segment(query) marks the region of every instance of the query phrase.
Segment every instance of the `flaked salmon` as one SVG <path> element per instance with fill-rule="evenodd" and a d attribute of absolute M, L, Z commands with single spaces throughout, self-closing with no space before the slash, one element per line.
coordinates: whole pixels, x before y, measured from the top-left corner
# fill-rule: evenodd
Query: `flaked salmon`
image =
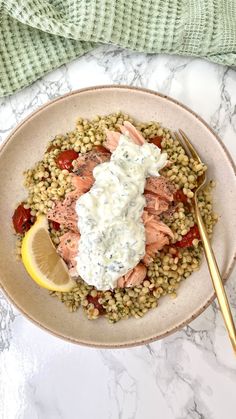
<path fill-rule="evenodd" d="M 78 221 L 77 216 L 75 209 L 76 202 L 79 197 L 83 194 L 89 191 L 94 182 L 93 169 L 99 164 L 109 160 L 111 155 L 108 153 L 95 152 L 93 151 L 80 156 L 75 160 L 74 165 L 74 169 L 75 173 L 72 174 L 72 185 L 74 186 L 74 190 L 66 195 L 65 199 L 62 201 L 56 201 L 53 208 L 48 213 L 48 219 L 56 222 L 63 225 L 67 228 L 75 232 L 79 231 L 77 225 Z"/>
<path fill-rule="evenodd" d="M 147 268 L 141 263 L 139 263 L 136 267 L 132 269 L 125 275 L 118 279 L 117 286 L 120 288 L 128 287 L 132 287 L 137 286 L 141 284 L 145 278 L 147 273 Z"/>
<path fill-rule="evenodd" d="M 90 190 L 94 182 L 94 178 L 92 174 L 88 173 L 87 175 L 72 175 L 72 183 L 74 187 L 74 191 L 72 191 L 73 195 L 74 196 L 75 196 L 78 198 L 83 194 Z"/>
<path fill-rule="evenodd" d="M 120 136 L 121 134 L 118 132 L 114 131 L 106 130 L 106 140 L 103 144 L 111 153 L 114 152 L 119 142 Z"/>
<path fill-rule="evenodd" d="M 157 242 L 161 238 L 163 234 L 172 238 L 174 237 L 174 236 L 170 228 L 164 223 L 159 219 L 153 215 L 147 213 L 149 212 L 145 211 L 143 213 L 143 220 L 145 228 L 146 238 L 146 245 L 151 244 Z"/>
<path fill-rule="evenodd" d="M 75 259 L 78 253 L 78 247 L 79 243 L 80 235 L 79 233 L 74 233 L 70 231 L 66 233 L 60 237 L 60 242 L 57 248 L 57 250 L 59 254 L 64 260 L 67 264 L 69 268 L 70 272 L 70 274 L 73 274 L 73 269 L 74 269 L 76 265 L 76 261 Z"/>
<path fill-rule="evenodd" d="M 144 195 L 146 200 L 146 204 L 145 208 L 149 214 L 159 215 L 167 211 L 169 207 L 169 203 L 165 200 L 156 195 L 151 193 L 145 192 Z"/>
<path fill-rule="evenodd" d="M 135 144 L 139 145 L 143 145 L 145 142 L 145 140 L 141 133 L 128 121 L 125 121 L 123 125 L 124 126 L 120 126 L 120 130 L 122 134 L 127 135 L 132 139 Z M 104 145 L 109 151 L 114 152 L 116 148 L 118 145 L 121 133 L 115 131 L 111 131 L 107 130 L 106 132 L 107 138 L 105 142 L 104 141 Z"/>
<path fill-rule="evenodd" d="M 87 176 L 91 175 L 92 177 L 93 170 L 97 165 L 110 160 L 110 154 L 109 152 L 105 153 L 94 150 L 91 151 L 85 154 L 79 156 L 73 163 L 74 168 L 73 171 L 76 175 L 81 176 Z"/>
<path fill-rule="evenodd" d="M 162 222 L 159 218 L 160 214 L 167 211 L 174 198 L 173 194 L 175 190 L 174 186 L 164 177 L 149 177 L 146 182 L 144 194 L 146 201 L 146 206 L 142 216 L 146 235 L 146 253 L 141 262 L 118 280 L 117 287 L 132 287 L 140 285 L 146 277 L 147 271 L 146 267 L 151 263 L 156 256 L 158 251 L 168 244 L 170 238 L 173 238 L 173 234 L 169 227 Z M 71 230 L 62 236 L 58 248 L 58 252 L 68 265 L 72 275 L 76 264 L 75 258 L 78 254 L 78 249 L 80 236 L 77 225 L 78 221 L 75 207 L 77 199 L 91 188 L 94 182 L 93 170 L 97 165 L 110 160 L 110 152 L 91 151 L 77 158 L 72 165 L 74 165 L 72 182 L 74 187 L 73 191 L 66 195 L 65 200 L 56 202 L 53 209 L 49 212 L 48 217 L 50 220 L 58 222 Z M 121 133 L 130 137 L 134 143 L 141 146 L 146 142 L 141 133 L 129 122 L 125 121 L 123 126 L 119 127 L 121 132 L 107 131 L 107 138 L 104 146 L 112 152 L 116 149 L 120 139 Z"/>
<path fill-rule="evenodd" d="M 168 210 L 170 205 L 173 201 L 175 188 L 168 179 L 162 176 L 158 177 L 152 177 L 148 178 L 145 187 L 144 195 L 146 199 L 146 205 L 145 209 L 151 214 L 158 215 Z"/>
<path fill-rule="evenodd" d="M 145 142 L 146 141 L 142 135 L 129 121 L 125 121 L 122 127 L 121 125 L 120 128 L 121 132 L 125 135 L 127 135 L 131 138 L 134 143 L 140 146 L 142 146 Z"/>
<path fill-rule="evenodd" d="M 73 195 L 73 191 L 72 193 L 67 194 L 66 198 L 62 201 L 56 201 L 53 208 L 48 212 L 47 216 L 50 221 L 54 221 L 64 226 L 73 232 L 77 232 L 78 231 L 77 224 L 77 217 L 75 209 L 76 202 L 77 198 Z"/>
<path fill-rule="evenodd" d="M 162 249 L 165 245 L 169 244 L 169 239 L 174 237 L 171 229 L 156 216 L 150 214 L 146 211 L 144 211 L 143 216 L 143 220 L 145 228 L 146 238 L 146 253 L 143 259 L 144 264 L 147 266 L 153 261 L 158 251 Z"/>
<path fill-rule="evenodd" d="M 146 253 L 143 259 L 142 260 L 145 265 L 148 266 L 152 263 L 157 254 L 158 251 L 162 249 L 165 245 L 169 244 L 169 240 L 168 236 L 164 235 L 165 234 L 160 234 L 158 241 L 153 243 L 146 246 Z"/>
<path fill-rule="evenodd" d="M 152 177 L 152 176 L 147 179 L 145 187 L 145 193 L 151 193 L 158 196 L 163 200 L 169 202 L 173 201 L 174 197 L 175 188 L 171 182 L 169 180 L 162 176 L 156 177 Z"/>

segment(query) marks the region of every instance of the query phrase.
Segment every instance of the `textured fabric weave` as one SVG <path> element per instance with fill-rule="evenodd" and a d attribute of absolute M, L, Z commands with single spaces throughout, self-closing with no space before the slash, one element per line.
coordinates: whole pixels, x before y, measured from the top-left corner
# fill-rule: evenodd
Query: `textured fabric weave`
<path fill-rule="evenodd" d="M 122 47 L 142 52 L 188 55 L 206 58 L 212 61 L 225 65 L 236 66 L 236 0 L 0 0 L 0 96 L 8 95 L 28 85 L 44 74 L 66 62 L 85 53 L 95 47 L 99 43 L 112 43 Z"/>

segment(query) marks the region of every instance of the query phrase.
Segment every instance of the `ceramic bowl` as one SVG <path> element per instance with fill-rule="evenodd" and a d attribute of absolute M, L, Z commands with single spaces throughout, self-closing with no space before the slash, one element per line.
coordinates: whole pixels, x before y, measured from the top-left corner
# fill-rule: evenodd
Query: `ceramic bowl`
<path fill-rule="evenodd" d="M 19 310 L 37 325 L 57 336 L 76 343 L 100 347 L 125 347 L 149 342 L 166 336 L 176 331 L 198 316 L 213 300 L 214 294 L 205 259 L 199 271 L 194 273 L 180 285 L 176 299 L 165 297 L 161 299 L 158 308 L 151 310 L 143 318 L 123 320 L 113 325 L 103 318 L 96 321 L 89 321 L 81 311 L 72 314 L 67 311 L 66 307 L 55 298 L 49 296 L 48 291 L 37 286 L 27 274 L 21 262 L 15 260 L 15 242 L 11 222 L 11 217 L 17 203 L 27 195 L 23 187 L 23 172 L 41 159 L 48 141 L 58 134 L 73 130 L 78 116 L 89 118 L 99 114 L 106 114 L 120 110 L 141 121 L 156 120 L 173 130 L 181 128 L 186 132 L 208 166 L 208 178 L 216 180 L 216 187 L 214 191 L 214 209 L 219 215 L 219 221 L 214 229 L 213 246 L 224 280 L 228 277 L 233 265 L 236 251 L 236 191 L 235 168 L 225 148 L 217 136 L 203 120 L 193 112 L 175 100 L 152 91 L 122 86 L 102 86 L 75 91 L 47 104 L 32 114 L 15 129 L 4 144 L 0 152 L 0 219 L 0 277 L 2 287 L 8 297 Z"/>

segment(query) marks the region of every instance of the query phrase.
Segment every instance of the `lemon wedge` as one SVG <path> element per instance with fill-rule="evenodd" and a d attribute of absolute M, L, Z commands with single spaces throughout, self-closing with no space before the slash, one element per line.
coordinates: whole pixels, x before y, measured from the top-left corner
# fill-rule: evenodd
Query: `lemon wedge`
<path fill-rule="evenodd" d="M 35 223 L 26 234 L 22 242 L 21 254 L 23 263 L 28 273 L 37 284 L 52 291 L 69 292 L 75 285 L 75 281 L 70 276 L 66 264 L 58 254 L 54 245 L 53 244 L 48 231 L 48 222 L 46 216 L 40 215 L 37 219 Z"/>

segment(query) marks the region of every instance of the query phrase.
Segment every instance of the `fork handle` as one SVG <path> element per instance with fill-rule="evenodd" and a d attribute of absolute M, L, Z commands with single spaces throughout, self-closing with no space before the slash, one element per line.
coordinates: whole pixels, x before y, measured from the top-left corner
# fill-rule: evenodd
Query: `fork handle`
<path fill-rule="evenodd" d="M 194 202 L 196 218 L 202 242 L 208 266 L 214 287 L 224 321 L 228 332 L 235 355 L 236 355 L 236 331 L 227 297 L 219 270 L 212 247 L 211 246 L 207 232 L 199 209 L 197 201 L 197 197 L 195 196 Z"/>

